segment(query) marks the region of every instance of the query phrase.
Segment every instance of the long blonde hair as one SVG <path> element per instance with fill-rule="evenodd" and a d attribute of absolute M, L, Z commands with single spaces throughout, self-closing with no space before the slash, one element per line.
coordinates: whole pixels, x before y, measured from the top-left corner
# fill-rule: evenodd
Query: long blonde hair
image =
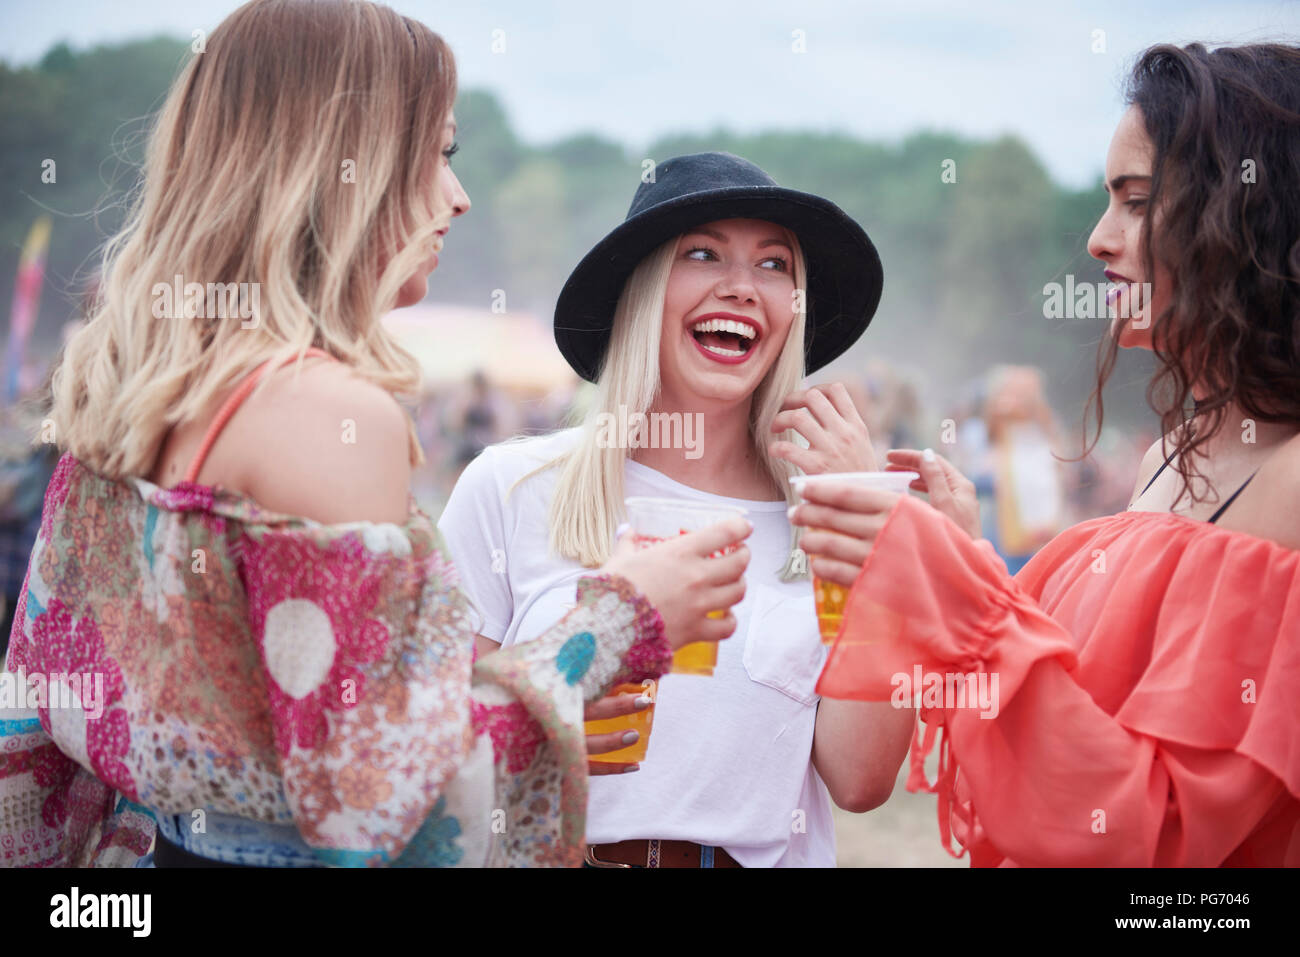
<path fill-rule="evenodd" d="M 378 318 L 394 306 L 401 286 L 426 260 L 436 234 L 450 216 L 434 183 L 445 124 L 456 94 L 456 65 L 445 42 L 421 23 L 364 0 L 253 0 L 232 13 L 213 31 L 173 84 L 150 137 L 140 189 L 124 227 L 104 248 L 99 291 L 88 323 L 69 342 L 53 379 L 55 436 L 59 445 L 102 474 L 115 478 L 148 474 L 169 428 L 200 415 L 218 395 L 268 358 L 298 356 L 316 345 L 394 395 L 418 390 L 418 362 L 387 333 Z M 208 289 L 206 318 L 156 318 L 161 285 L 172 286 L 176 276 Z M 250 283 L 251 316 L 215 317 L 211 284 Z M 424 461 L 412 423 L 411 463 Z"/>
<path fill-rule="evenodd" d="M 600 441 L 597 426 L 603 415 L 649 411 L 660 390 L 660 346 L 665 296 L 679 237 L 668 241 L 644 258 L 629 277 L 616 308 L 612 333 L 597 383 L 597 392 L 580 428 L 577 446 L 541 468 L 559 467 L 560 472 L 549 512 L 550 546 L 555 553 L 590 567 L 598 567 L 608 559 L 616 527 L 624 510 L 623 477 L 629 449 Z M 796 309 L 781 352 L 755 391 L 751 403 L 749 434 L 753 448 L 764 469 L 792 504 L 796 500 L 788 478 L 798 472 L 788 462 L 770 457 L 768 428 L 786 396 L 797 389 L 803 377 L 805 310 Z M 790 233 L 795 290 L 805 290 L 806 264 L 796 237 Z M 793 553 L 798 538 L 792 531 L 791 550 L 779 574 L 787 581 L 807 574 Z M 789 430 L 781 437 L 794 441 Z"/>

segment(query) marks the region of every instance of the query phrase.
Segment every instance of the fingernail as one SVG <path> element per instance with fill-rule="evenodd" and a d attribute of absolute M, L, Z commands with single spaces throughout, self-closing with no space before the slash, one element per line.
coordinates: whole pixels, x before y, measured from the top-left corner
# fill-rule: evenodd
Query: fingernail
<path fill-rule="evenodd" d="M 630 529 L 630 523 L 622 523 L 617 526 L 615 534 L 616 539 L 620 538 L 624 534 Z"/>
<path fill-rule="evenodd" d="M 635 743 L 639 738 L 639 731 L 632 730 L 625 733 L 622 738 L 622 743 L 625 745 L 630 745 Z"/>
<path fill-rule="evenodd" d="M 792 521 L 794 517 L 798 505 L 788 507 L 787 514 L 788 519 Z"/>
<path fill-rule="evenodd" d="M 936 457 L 932 448 L 926 448 L 923 453 L 922 457 L 925 462 L 934 462 Z"/>
<path fill-rule="evenodd" d="M 640 696 L 634 700 L 634 705 L 637 710 L 643 710 L 653 703 L 651 698 L 647 696 Z"/>

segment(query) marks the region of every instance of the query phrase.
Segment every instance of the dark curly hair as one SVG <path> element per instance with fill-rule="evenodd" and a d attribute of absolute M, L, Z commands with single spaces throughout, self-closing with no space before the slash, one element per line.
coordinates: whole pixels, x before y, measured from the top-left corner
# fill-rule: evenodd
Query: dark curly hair
<path fill-rule="evenodd" d="M 1137 61 L 1127 83 L 1126 103 L 1139 109 L 1155 152 L 1142 248 L 1146 276 L 1154 283 L 1157 261 L 1167 270 L 1171 287 L 1164 310 L 1152 319 L 1153 349 L 1159 367 L 1147 390 L 1148 401 L 1161 418 L 1161 432 L 1168 436 L 1187 493 L 1197 473 L 1190 453 L 1222 429 L 1230 402 L 1258 421 L 1300 424 L 1300 46 L 1257 44 L 1207 50 L 1201 43 L 1181 47 L 1164 44 L 1148 48 Z M 1098 356 L 1098 380 L 1089 405 L 1095 403 L 1098 435 L 1102 417 L 1101 392 L 1116 362 L 1118 335 L 1104 337 Z M 1208 391 L 1196 405 L 1198 427 L 1182 429 L 1194 382 Z"/>

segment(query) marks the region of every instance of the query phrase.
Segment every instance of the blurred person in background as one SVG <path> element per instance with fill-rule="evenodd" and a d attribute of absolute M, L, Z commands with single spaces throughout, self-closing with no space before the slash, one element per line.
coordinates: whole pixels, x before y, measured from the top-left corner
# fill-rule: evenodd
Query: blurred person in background
<path fill-rule="evenodd" d="M 461 469 L 476 457 L 483 449 L 510 434 L 512 414 L 507 402 L 499 391 L 490 385 L 488 378 L 482 369 L 477 369 L 471 376 L 464 406 L 458 416 L 456 464 Z"/>
<path fill-rule="evenodd" d="M 989 537 L 1012 575 L 1019 571 L 1037 550 L 1060 530 L 1064 517 L 1062 466 L 1053 454 L 1052 445 L 1057 432 L 1051 408 L 1046 399 L 1040 370 L 1026 366 L 1011 366 L 996 370 L 992 375 L 984 416 L 988 431 L 990 464 L 993 470 L 994 534 Z"/>

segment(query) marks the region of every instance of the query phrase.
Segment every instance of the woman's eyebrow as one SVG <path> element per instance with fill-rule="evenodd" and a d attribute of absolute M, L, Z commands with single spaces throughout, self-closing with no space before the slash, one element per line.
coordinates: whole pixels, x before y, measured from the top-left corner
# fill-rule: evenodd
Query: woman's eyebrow
<path fill-rule="evenodd" d="M 1123 174 L 1112 179 L 1109 184 L 1103 184 L 1104 189 L 1108 192 L 1117 191 L 1123 188 L 1129 181 L 1138 180 L 1150 181 L 1151 176 L 1144 174 Z"/>
<path fill-rule="evenodd" d="M 719 242 L 727 242 L 727 237 L 721 233 L 706 227 L 698 227 L 690 230 L 683 235 L 688 236 L 699 234 L 707 236 Z M 786 240 L 778 238 L 771 238 L 762 241 L 758 244 L 759 248 L 763 248 L 774 245 L 779 245 L 784 246 L 788 249 L 793 249 Z"/>
<path fill-rule="evenodd" d="M 705 235 L 719 242 L 726 242 L 726 237 L 722 234 L 706 227 L 696 227 L 687 231 L 686 235 Z"/>

